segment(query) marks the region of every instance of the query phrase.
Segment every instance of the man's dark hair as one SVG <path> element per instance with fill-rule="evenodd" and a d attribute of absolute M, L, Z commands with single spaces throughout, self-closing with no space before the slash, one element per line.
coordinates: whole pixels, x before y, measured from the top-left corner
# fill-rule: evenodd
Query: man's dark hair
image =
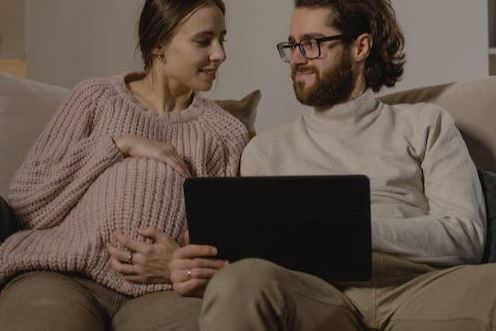
<path fill-rule="evenodd" d="M 404 37 L 397 21 L 395 13 L 389 0 L 295 0 L 295 7 L 330 8 L 333 12 L 329 20 L 330 25 L 340 30 L 345 37 L 343 41 L 349 43 L 357 38 L 360 34 L 367 33 L 371 35 L 373 42 L 371 52 L 365 63 L 365 77 L 367 86 L 377 93 L 383 86 L 391 87 L 395 85 L 403 73 L 403 66 L 405 62 L 404 45 Z"/>
<path fill-rule="evenodd" d="M 138 36 L 139 38 L 139 46 L 145 66 L 145 72 L 149 69 L 152 63 L 153 57 L 152 50 L 170 40 L 179 24 L 191 13 L 202 6 L 209 5 L 217 6 L 225 15 L 225 5 L 223 0 L 146 0 L 140 15 Z"/>

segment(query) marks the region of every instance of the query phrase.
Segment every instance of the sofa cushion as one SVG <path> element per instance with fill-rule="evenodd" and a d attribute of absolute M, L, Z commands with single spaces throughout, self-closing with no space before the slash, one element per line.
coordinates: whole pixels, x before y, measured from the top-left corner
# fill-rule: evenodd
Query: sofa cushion
<path fill-rule="evenodd" d="M 19 230 L 21 230 L 15 214 L 11 207 L 10 207 L 6 201 L 0 197 L 0 244 L 9 236 Z"/>
<path fill-rule="evenodd" d="M 496 131 L 495 127 L 496 119 L 496 76 L 492 76 L 484 79 L 471 81 L 458 82 L 435 86 L 424 87 L 388 95 L 382 97 L 383 102 L 390 104 L 405 103 L 431 102 L 440 105 L 452 114 L 463 136 L 472 157 L 477 168 L 496 172 Z"/>
<path fill-rule="evenodd" d="M 487 242 L 485 251 L 484 256 L 482 260 L 484 262 L 496 262 L 496 240 L 494 240 L 496 237 L 496 173 L 485 171 L 479 170 L 479 178 L 480 178 L 485 197 L 487 216 Z"/>
<path fill-rule="evenodd" d="M 21 164 L 25 158 L 30 147 L 35 141 L 50 118 L 58 106 L 68 94 L 69 90 L 64 88 L 29 80 L 19 79 L 9 75 L 0 73 L 0 195 L 5 196 L 11 179 L 17 169 Z"/>

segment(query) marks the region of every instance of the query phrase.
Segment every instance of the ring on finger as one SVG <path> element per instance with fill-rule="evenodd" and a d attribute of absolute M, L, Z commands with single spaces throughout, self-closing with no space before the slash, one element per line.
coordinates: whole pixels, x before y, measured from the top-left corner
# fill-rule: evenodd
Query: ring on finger
<path fill-rule="evenodd" d="M 132 252 L 131 251 L 128 255 L 127 259 L 127 263 L 129 264 L 133 264 L 133 257 L 134 253 Z"/>
<path fill-rule="evenodd" d="M 192 274 L 191 269 L 187 269 L 186 273 L 187 275 L 187 279 L 190 280 L 192 279 Z"/>

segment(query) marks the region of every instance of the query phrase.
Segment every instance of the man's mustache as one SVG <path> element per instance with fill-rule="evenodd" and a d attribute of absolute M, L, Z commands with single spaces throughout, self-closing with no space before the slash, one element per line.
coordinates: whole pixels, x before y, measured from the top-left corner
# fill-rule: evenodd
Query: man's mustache
<path fill-rule="evenodd" d="M 316 68 L 312 66 L 302 65 L 298 65 L 294 67 L 292 67 L 291 72 L 291 78 L 294 80 L 297 73 L 316 73 L 318 72 Z"/>

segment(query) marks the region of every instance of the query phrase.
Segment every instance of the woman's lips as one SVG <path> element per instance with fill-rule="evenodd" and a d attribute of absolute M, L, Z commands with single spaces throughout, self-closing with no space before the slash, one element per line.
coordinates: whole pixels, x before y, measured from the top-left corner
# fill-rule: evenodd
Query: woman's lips
<path fill-rule="evenodd" d="M 216 70 L 214 69 L 201 69 L 200 72 L 207 80 L 215 80 L 216 78 Z"/>

